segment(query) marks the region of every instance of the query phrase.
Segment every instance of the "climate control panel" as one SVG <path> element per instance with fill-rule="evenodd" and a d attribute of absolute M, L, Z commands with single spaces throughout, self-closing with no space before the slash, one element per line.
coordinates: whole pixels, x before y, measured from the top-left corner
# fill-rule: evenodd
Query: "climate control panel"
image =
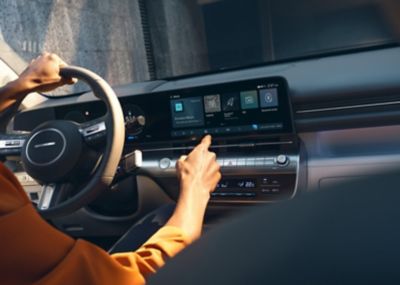
<path fill-rule="evenodd" d="M 216 189 L 211 195 L 211 203 L 252 203 L 269 202 L 290 199 L 294 197 L 297 190 L 299 166 L 299 155 L 295 154 L 278 154 L 274 155 L 236 156 L 225 156 L 219 155 L 217 160 L 221 167 L 222 178 L 218 184 Z M 144 155 L 140 168 L 144 171 L 157 179 L 162 186 L 174 196 L 174 190 L 178 184 L 176 177 L 175 165 L 178 157 L 164 157 L 149 159 Z"/>

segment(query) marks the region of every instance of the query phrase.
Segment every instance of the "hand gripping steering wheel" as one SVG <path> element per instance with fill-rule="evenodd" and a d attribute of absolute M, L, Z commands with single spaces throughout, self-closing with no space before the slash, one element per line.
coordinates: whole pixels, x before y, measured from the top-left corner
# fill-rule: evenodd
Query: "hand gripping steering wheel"
<path fill-rule="evenodd" d="M 60 70 L 60 76 L 76 78 L 85 82 L 89 85 L 96 97 L 104 102 L 107 110 L 104 116 L 95 120 L 79 124 L 75 122 L 66 120 L 56 120 L 44 122 L 36 128 L 28 135 L 16 138 L 12 135 L 0 135 L 0 151 L 9 150 L 17 151 L 21 156 L 24 169 L 32 177 L 42 185 L 43 189 L 38 206 L 39 213 L 46 218 L 67 215 L 88 204 L 110 185 L 116 172 L 123 150 L 125 135 L 123 112 L 117 96 L 107 82 L 96 74 L 86 69 L 79 67 L 70 66 Z M 94 148 L 93 141 L 98 142 Z"/>

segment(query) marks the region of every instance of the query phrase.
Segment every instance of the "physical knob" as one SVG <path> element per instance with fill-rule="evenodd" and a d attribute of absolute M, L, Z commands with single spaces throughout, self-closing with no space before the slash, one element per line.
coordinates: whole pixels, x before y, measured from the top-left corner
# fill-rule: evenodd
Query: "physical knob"
<path fill-rule="evenodd" d="M 159 162 L 159 166 L 161 169 L 165 169 L 169 168 L 171 164 L 171 160 L 168 158 L 162 158 Z"/>
<path fill-rule="evenodd" d="M 288 157 L 286 155 L 280 154 L 282 155 L 278 155 L 275 160 L 278 165 L 286 165 L 288 162 Z"/>

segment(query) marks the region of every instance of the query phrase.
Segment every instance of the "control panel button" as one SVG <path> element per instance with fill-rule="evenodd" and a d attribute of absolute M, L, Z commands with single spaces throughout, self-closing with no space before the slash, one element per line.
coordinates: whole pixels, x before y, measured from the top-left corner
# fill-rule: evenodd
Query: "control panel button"
<path fill-rule="evenodd" d="M 225 158 L 223 164 L 223 166 L 228 167 L 235 167 L 237 164 L 237 159 L 233 158 Z"/>
<path fill-rule="evenodd" d="M 278 155 L 275 160 L 278 165 L 282 166 L 287 164 L 289 160 L 287 156 L 282 154 L 280 155 Z"/>
<path fill-rule="evenodd" d="M 244 158 L 238 158 L 237 161 L 237 166 L 241 167 L 239 166 L 245 166 L 246 164 L 246 159 Z"/>
<path fill-rule="evenodd" d="M 246 166 L 254 166 L 255 164 L 255 159 L 253 158 L 246 158 Z"/>
<path fill-rule="evenodd" d="M 261 191 L 263 194 L 278 194 L 280 193 L 280 189 L 278 188 L 262 188 Z"/>
<path fill-rule="evenodd" d="M 258 157 L 256 158 L 255 159 L 255 166 L 264 166 L 265 164 L 265 159 L 262 157 Z"/>
<path fill-rule="evenodd" d="M 161 169 L 165 169 L 169 168 L 171 164 L 171 160 L 168 158 L 162 158 L 159 162 L 159 166 Z"/>

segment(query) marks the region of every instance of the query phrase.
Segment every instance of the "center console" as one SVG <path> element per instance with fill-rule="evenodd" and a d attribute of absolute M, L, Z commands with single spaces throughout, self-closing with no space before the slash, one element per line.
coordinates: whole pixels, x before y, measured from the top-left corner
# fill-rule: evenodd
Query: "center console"
<path fill-rule="evenodd" d="M 162 186 L 173 198 L 177 197 L 178 182 L 176 178 L 175 164 L 181 155 L 188 154 L 204 135 L 211 134 L 214 140 L 210 149 L 217 154 L 217 160 L 221 166 L 222 178 L 212 196 L 211 203 L 253 203 L 268 202 L 292 198 L 296 194 L 300 161 L 298 141 L 293 124 L 292 110 L 285 79 L 280 77 L 268 78 L 205 86 L 200 87 L 139 95 L 120 99 L 124 110 L 126 126 L 126 153 L 139 149 L 143 155 L 139 170 L 142 174 L 150 176 Z"/>

